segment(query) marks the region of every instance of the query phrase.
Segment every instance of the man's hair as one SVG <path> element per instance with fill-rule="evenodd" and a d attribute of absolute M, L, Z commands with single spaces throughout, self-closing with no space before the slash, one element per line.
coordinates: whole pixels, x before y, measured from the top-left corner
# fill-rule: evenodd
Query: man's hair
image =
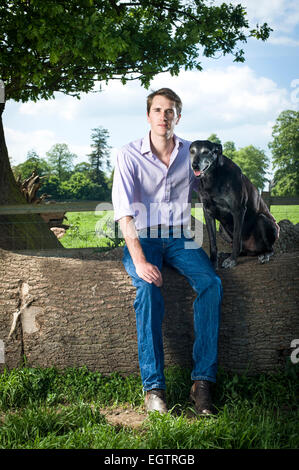
<path fill-rule="evenodd" d="M 147 113 L 149 113 L 154 97 L 158 95 L 164 96 L 169 99 L 175 102 L 175 104 L 178 115 L 180 115 L 182 110 L 182 102 L 180 98 L 175 92 L 168 88 L 162 88 L 156 91 L 155 91 L 148 95 L 147 100 Z"/>

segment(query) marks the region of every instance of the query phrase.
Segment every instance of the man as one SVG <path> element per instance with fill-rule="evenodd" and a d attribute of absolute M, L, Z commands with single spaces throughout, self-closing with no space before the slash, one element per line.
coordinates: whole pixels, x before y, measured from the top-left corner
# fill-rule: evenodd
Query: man
<path fill-rule="evenodd" d="M 210 384 L 216 381 L 218 334 L 222 293 L 221 283 L 212 266 L 206 253 L 192 241 L 185 229 L 190 220 L 190 208 L 191 196 L 196 180 L 191 169 L 189 154 L 189 142 L 179 138 L 174 133 L 175 126 L 180 122 L 182 104 L 180 99 L 171 89 L 163 88 L 147 96 L 147 119 L 150 125 L 150 132 L 146 137 L 124 146 L 119 152 L 115 168 L 112 195 L 114 210 L 114 218 L 119 222 L 125 241 L 123 263 L 136 289 L 136 298 L 134 304 L 136 315 L 139 363 L 145 398 L 145 404 L 147 411 L 167 412 L 165 392 L 164 362 L 162 336 L 162 323 L 164 312 L 164 305 L 160 287 L 163 282 L 161 273 L 163 261 L 171 265 L 186 277 L 197 294 L 194 304 L 194 327 L 195 339 L 193 349 L 193 359 L 194 365 L 191 377 L 194 382 L 191 389 L 190 396 L 198 413 L 206 415 L 213 413 L 210 390 Z"/>

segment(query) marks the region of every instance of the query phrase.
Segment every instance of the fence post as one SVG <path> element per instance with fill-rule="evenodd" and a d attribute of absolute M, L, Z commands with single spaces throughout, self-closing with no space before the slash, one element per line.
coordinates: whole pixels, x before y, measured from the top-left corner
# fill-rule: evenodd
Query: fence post
<path fill-rule="evenodd" d="M 270 210 L 271 202 L 271 195 L 270 191 L 262 191 L 261 196 L 264 201 L 266 204 L 269 210 Z"/>

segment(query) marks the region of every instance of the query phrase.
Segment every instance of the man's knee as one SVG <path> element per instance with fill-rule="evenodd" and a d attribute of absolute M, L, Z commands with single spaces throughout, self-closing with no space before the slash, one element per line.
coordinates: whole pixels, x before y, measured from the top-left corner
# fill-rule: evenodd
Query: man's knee
<path fill-rule="evenodd" d="M 136 288 L 136 300 L 139 301 L 146 302 L 151 301 L 149 302 L 154 302 L 158 300 L 160 301 L 162 295 L 159 287 L 157 287 L 154 283 L 150 283 L 140 278 L 133 280 L 133 284 Z"/>
<path fill-rule="evenodd" d="M 216 273 L 211 272 L 200 276 L 198 278 L 194 288 L 198 294 L 202 293 L 202 292 L 207 290 L 212 291 L 217 295 L 219 295 L 221 299 L 222 297 L 222 292 L 223 292 L 221 279 L 220 278 Z"/>

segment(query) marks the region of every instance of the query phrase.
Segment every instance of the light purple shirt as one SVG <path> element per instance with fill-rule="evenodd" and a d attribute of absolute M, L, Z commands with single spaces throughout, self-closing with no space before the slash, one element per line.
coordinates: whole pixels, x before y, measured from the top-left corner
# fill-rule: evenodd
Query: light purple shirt
<path fill-rule="evenodd" d="M 133 216 L 135 224 L 137 230 L 162 224 L 167 226 L 172 225 L 181 225 L 188 226 L 190 222 L 192 190 L 196 190 L 196 179 L 191 168 L 189 153 L 190 142 L 174 136 L 175 146 L 171 155 L 169 168 L 152 153 L 150 143 L 150 133 L 147 136 L 122 147 L 118 153 L 114 174 L 112 193 L 112 199 L 114 210 L 114 221 L 126 216 Z"/>

